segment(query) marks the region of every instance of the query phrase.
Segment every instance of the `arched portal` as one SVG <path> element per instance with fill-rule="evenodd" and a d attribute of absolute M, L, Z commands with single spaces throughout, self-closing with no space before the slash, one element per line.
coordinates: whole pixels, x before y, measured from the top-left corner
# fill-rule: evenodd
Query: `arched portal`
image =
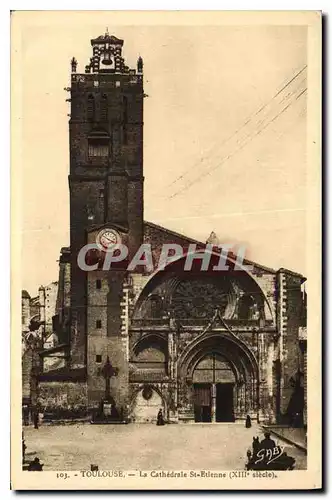
<path fill-rule="evenodd" d="M 196 365 L 193 372 L 194 402 L 195 422 L 210 422 L 213 420 L 220 422 L 234 421 L 234 390 L 236 383 L 236 376 L 233 368 L 231 364 L 227 359 L 216 352 L 211 352 L 203 357 Z"/>
<path fill-rule="evenodd" d="M 179 404 L 179 417 L 186 414 L 186 418 L 198 422 L 232 422 L 238 419 L 244 419 L 248 413 L 253 418 L 257 418 L 258 404 L 258 367 L 254 355 L 246 345 L 238 339 L 224 334 L 215 332 L 202 339 L 190 344 L 179 360 L 178 370 Z"/>

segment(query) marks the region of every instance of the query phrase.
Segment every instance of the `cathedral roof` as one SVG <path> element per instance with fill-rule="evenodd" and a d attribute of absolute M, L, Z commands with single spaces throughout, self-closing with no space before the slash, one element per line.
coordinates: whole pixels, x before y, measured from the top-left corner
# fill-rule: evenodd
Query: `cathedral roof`
<path fill-rule="evenodd" d="M 161 241 L 161 243 L 167 242 L 171 242 L 172 238 L 176 240 L 181 240 L 185 243 L 195 243 L 200 246 L 205 247 L 205 243 L 201 241 L 193 239 L 184 235 L 168 229 L 164 227 L 148 221 L 144 221 L 145 231 L 145 236 L 147 236 L 146 233 L 155 231 L 159 233 L 164 236 L 165 241 Z M 277 270 L 262 265 L 257 263 L 250 260 L 244 259 L 243 263 L 247 265 L 252 265 L 257 269 L 265 272 L 275 274 Z M 216 241 L 217 237 L 213 231 L 210 236 L 212 235 Z M 156 235 L 156 241 L 160 242 L 159 239 Z M 218 239 L 218 243 L 214 243 L 215 245 L 220 244 Z M 179 241 L 174 241 L 175 244 Z M 151 239 L 151 237 L 148 238 Z M 213 241 L 210 242 L 213 243 Z"/>
<path fill-rule="evenodd" d="M 144 221 L 144 243 L 150 243 L 156 249 L 164 243 L 175 243 L 186 246 L 187 244 L 194 243 L 199 247 L 204 248 L 207 243 L 210 243 L 215 245 L 222 244 L 217 236 L 213 231 L 206 242 L 191 238 L 181 233 L 174 231 L 152 222 L 148 221 Z M 246 265 L 253 266 L 258 273 L 261 272 L 272 274 L 276 274 L 277 270 L 260 264 L 248 259 L 244 259 L 243 262 Z M 300 277 L 305 281 L 306 279 L 304 276 L 298 273 L 283 268 L 279 270 L 280 271 Z M 109 222 L 104 224 L 93 226 L 88 229 L 88 232 L 95 231 L 108 226 Z M 121 231 L 122 228 L 113 224 L 115 228 Z M 69 251 L 71 250 L 67 249 L 65 250 Z M 236 258 L 235 254 L 233 258 Z"/>
<path fill-rule="evenodd" d="M 150 228 L 158 230 L 168 235 L 172 236 L 172 235 L 177 238 L 185 240 L 186 242 L 199 244 L 200 245 L 204 245 L 204 243 L 198 240 L 189 237 L 182 234 L 169 229 L 154 223 L 148 221 L 144 221 L 144 226 L 150 227 Z"/>
<path fill-rule="evenodd" d="M 28 292 L 26 291 L 28 290 L 22 290 L 22 298 L 29 298 L 30 300 L 30 296 Z"/>

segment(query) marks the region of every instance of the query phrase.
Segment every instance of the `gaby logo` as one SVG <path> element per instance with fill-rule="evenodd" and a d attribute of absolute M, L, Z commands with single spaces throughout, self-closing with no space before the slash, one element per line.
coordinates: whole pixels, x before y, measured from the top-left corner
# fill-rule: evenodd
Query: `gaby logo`
<path fill-rule="evenodd" d="M 128 259 L 129 251 L 128 247 L 121 243 L 114 242 L 110 235 L 106 235 L 111 244 L 107 245 L 101 241 L 85 245 L 78 253 L 77 262 L 80 269 L 84 271 L 94 271 L 98 269 L 108 271 L 112 268 L 123 269 L 130 271 L 151 272 L 164 270 L 166 266 L 173 262 L 180 262 L 182 270 L 187 271 L 195 270 L 204 271 L 227 271 L 231 269 L 239 271 L 251 271 L 253 266 L 245 264 L 245 246 L 237 246 L 235 252 L 230 251 L 236 247 L 231 244 L 216 245 L 208 244 L 199 246 L 194 243 L 185 248 L 178 244 L 174 244 L 170 243 L 162 245 L 159 257 L 155 257 L 150 243 L 142 244 L 131 259 Z"/>
<path fill-rule="evenodd" d="M 284 451 L 284 447 L 280 446 L 275 446 L 275 447 L 271 449 L 265 448 L 260 449 L 257 453 L 257 458 L 255 462 L 255 464 L 257 464 L 261 462 L 263 462 L 267 465 L 268 465 L 279 458 L 283 453 Z"/>

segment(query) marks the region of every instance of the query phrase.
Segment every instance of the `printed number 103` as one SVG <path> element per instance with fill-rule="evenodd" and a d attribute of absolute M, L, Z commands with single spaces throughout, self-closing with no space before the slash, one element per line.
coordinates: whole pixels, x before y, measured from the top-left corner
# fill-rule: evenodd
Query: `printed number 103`
<path fill-rule="evenodd" d="M 58 478 L 65 479 L 69 478 L 69 475 L 65 472 L 59 472 L 61 473 L 57 473 L 56 476 Z"/>

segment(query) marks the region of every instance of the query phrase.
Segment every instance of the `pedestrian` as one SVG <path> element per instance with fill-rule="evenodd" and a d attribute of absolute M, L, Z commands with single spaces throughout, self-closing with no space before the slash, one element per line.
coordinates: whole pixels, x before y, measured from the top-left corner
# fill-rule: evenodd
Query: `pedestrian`
<path fill-rule="evenodd" d="M 247 414 L 245 426 L 247 428 L 251 428 L 251 417 L 248 415 Z"/>
<path fill-rule="evenodd" d="M 29 464 L 28 471 L 42 471 L 43 469 L 43 464 L 41 464 L 39 459 L 38 457 L 34 457 L 36 458 Z"/>
<path fill-rule="evenodd" d="M 34 428 L 37 429 L 38 429 L 39 419 L 39 415 L 38 411 L 35 411 L 34 414 Z"/>
<path fill-rule="evenodd" d="M 161 408 L 160 407 L 157 417 L 157 426 L 161 426 L 165 425 L 165 422 L 163 416 L 163 412 Z"/>

